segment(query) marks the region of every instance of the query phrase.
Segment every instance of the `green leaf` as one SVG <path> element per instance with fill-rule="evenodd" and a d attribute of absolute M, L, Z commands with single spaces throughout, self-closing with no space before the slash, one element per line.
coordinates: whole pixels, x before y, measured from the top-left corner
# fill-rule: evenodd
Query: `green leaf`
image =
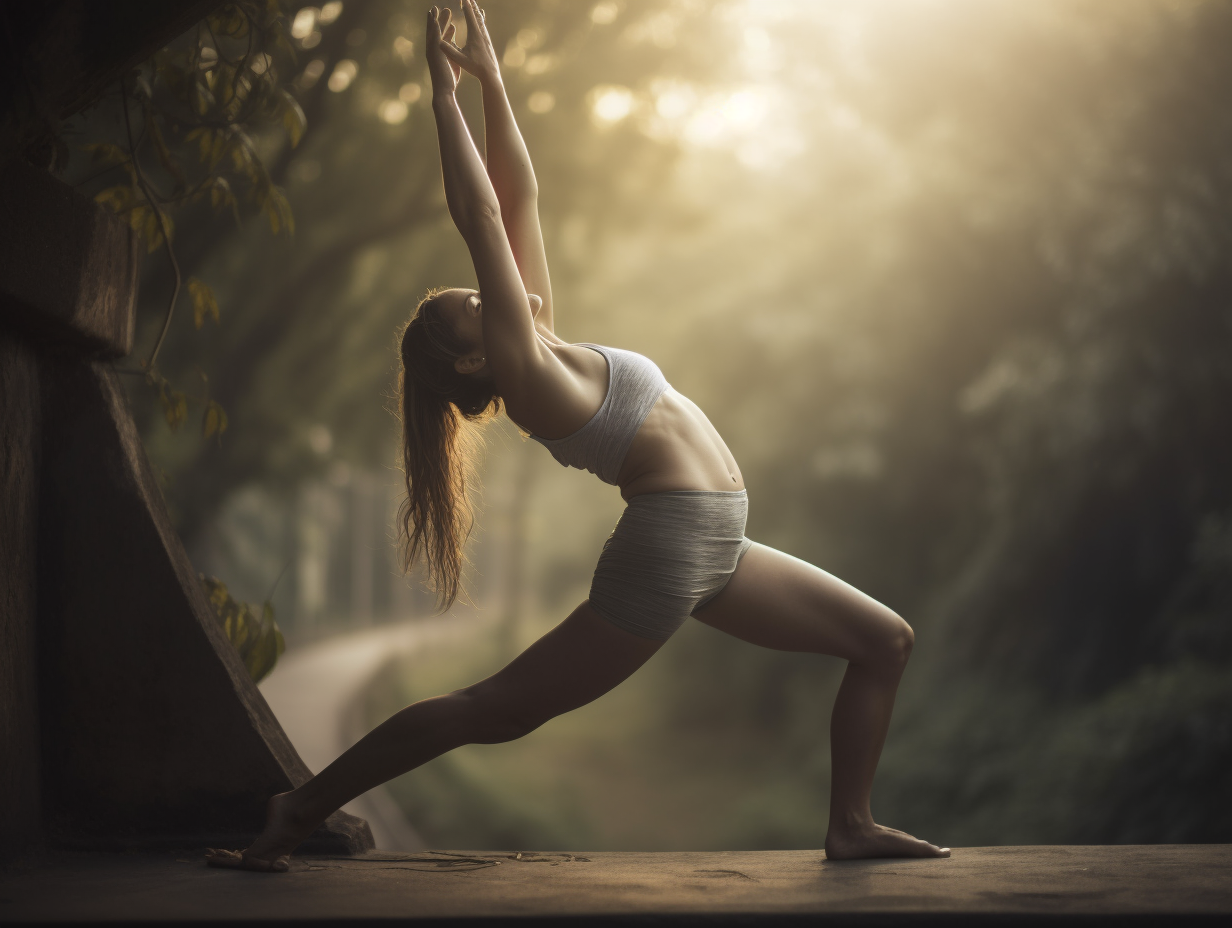
<path fill-rule="evenodd" d="M 241 39 L 247 36 L 249 29 L 249 20 L 247 16 L 238 4 L 227 4 L 209 16 L 207 20 L 215 34 Z"/>
<path fill-rule="evenodd" d="M 163 389 L 160 396 L 162 403 L 165 418 L 170 428 L 174 431 L 184 422 L 187 416 L 187 398 L 183 392 Z"/>
<path fill-rule="evenodd" d="M 142 208 L 142 226 L 141 231 L 147 243 L 147 252 L 151 253 L 163 243 L 163 236 L 156 212 L 152 209 Z"/>
<path fill-rule="evenodd" d="M 151 253 L 163 244 L 163 226 L 167 231 L 168 237 L 172 237 L 174 230 L 172 220 L 166 213 L 162 213 L 162 224 L 160 225 L 158 213 L 147 203 L 140 203 L 135 206 L 129 217 L 130 223 L 134 229 L 142 234 L 146 241 L 148 253 Z"/>
<path fill-rule="evenodd" d="M 273 627 L 263 629 L 255 642 L 249 654 L 246 662 L 250 675 L 254 681 L 261 681 L 273 668 L 278 656 Z"/>
<path fill-rule="evenodd" d="M 240 603 L 236 624 L 236 634 L 232 641 L 239 651 L 242 658 L 246 657 L 255 643 L 259 628 L 254 628 L 255 624 L 250 609 L 246 603 Z"/>
<path fill-rule="evenodd" d="M 216 177 L 211 180 L 210 187 L 210 196 L 211 206 L 217 209 L 224 205 L 228 205 L 234 202 L 234 197 L 230 185 L 224 177 Z"/>
<path fill-rule="evenodd" d="M 274 607 L 270 600 L 265 600 L 259 618 L 248 604 L 238 602 L 231 597 L 225 585 L 216 578 L 198 574 L 207 592 L 210 604 L 220 622 L 229 641 L 235 647 L 251 678 L 258 682 L 270 672 L 285 649 L 285 640 L 274 619 Z"/>
<path fill-rule="evenodd" d="M 226 137 L 223 133 L 219 132 L 213 134 L 207 160 L 209 168 L 212 171 L 222 159 L 226 152 L 228 147 L 228 142 Z"/>
<path fill-rule="evenodd" d="M 202 116 L 206 115 L 216 102 L 211 86 L 211 77 L 214 71 L 210 71 L 199 77 L 194 83 L 194 104 L 198 114 Z"/>
<path fill-rule="evenodd" d="M 142 203 L 136 203 L 132 205 L 128 214 L 128 219 L 131 227 L 137 232 L 144 235 L 147 217 L 150 211 L 146 205 Z"/>
<path fill-rule="evenodd" d="M 278 658 L 285 649 L 285 640 L 275 621 L 272 601 L 267 599 L 263 604 L 260 637 L 249 654 L 247 664 L 250 674 L 255 681 L 261 681 L 274 667 Z"/>
<path fill-rule="evenodd" d="M 209 286 L 196 277 L 190 277 L 187 283 L 187 287 L 193 303 L 194 323 L 197 330 L 201 329 L 207 316 L 213 319 L 216 325 L 219 321 L 219 310 L 215 294 Z"/>
<path fill-rule="evenodd" d="M 235 170 L 244 174 L 255 182 L 264 173 L 264 169 L 253 148 L 252 143 L 247 134 L 237 127 L 231 130 L 228 151 L 231 155 L 233 164 Z"/>
<path fill-rule="evenodd" d="M 284 227 L 289 234 L 294 232 L 294 219 L 289 202 L 280 188 L 271 185 L 263 203 L 264 209 L 269 220 L 272 233 L 277 234 Z"/>
<path fill-rule="evenodd" d="M 220 435 L 226 430 L 228 423 L 227 415 L 220 404 L 213 400 L 209 400 L 206 404 L 206 408 L 203 415 L 202 432 L 204 438 L 209 438 L 215 435 Z"/>
<path fill-rule="evenodd" d="M 225 606 L 229 598 L 227 587 L 219 579 L 199 573 L 200 578 L 205 588 L 210 602 L 216 612 L 220 612 Z"/>
<path fill-rule="evenodd" d="M 208 161 L 212 145 L 212 130 L 204 127 L 198 127 L 189 131 L 185 137 L 186 142 L 196 141 L 198 143 L 199 159 L 203 164 Z"/>
<path fill-rule="evenodd" d="M 288 135 L 291 147 L 297 147 L 306 129 L 306 116 L 297 100 L 286 89 L 280 89 L 279 93 L 282 109 L 282 124 Z"/>
<path fill-rule="evenodd" d="M 94 196 L 94 201 L 118 213 L 124 212 L 134 207 L 134 195 L 131 186 L 125 185 L 116 185 L 103 190 Z"/>
<path fill-rule="evenodd" d="M 232 121 L 228 112 L 235 99 L 235 88 L 236 68 L 232 65 L 220 58 L 218 66 L 208 73 L 208 79 L 218 105 L 222 108 L 228 122 Z"/>

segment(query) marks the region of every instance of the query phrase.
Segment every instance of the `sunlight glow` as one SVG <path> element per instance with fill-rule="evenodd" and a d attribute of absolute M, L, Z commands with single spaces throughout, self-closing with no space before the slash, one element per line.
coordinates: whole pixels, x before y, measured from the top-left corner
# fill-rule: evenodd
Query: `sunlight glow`
<path fill-rule="evenodd" d="M 335 66 L 328 80 L 328 90 L 335 92 L 342 92 L 348 88 L 358 73 L 358 64 L 352 59 L 341 59 Z"/>
<path fill-rule="evenodd" d="M 414 46 L 414 42 L 404 36 L 400 35 L 393 40 L 393 48 L 395 52 L 404 64 L 409 64 L 413 56 Z"/>
<path fill-rule="evenodd" d="M 769 35 L 764 28 L 753 26 L 746 28 L 743 32 L 744 45 L 749 52 L 756 54 L 766 54 L 772 49 L 772 42 Z"/>
<path fill-rule="evenodd" d="M 325 62 L 321 59 L 317 58 L 310 61 L 305 67 L 300 79 L 300 85 L 303 89 L 307 89 L 313 86 L 320 78 L 324 74 Z"/>
<path fill-rule="evenodd" d="M 536 48 L 542 44 L 544 37 L 542 31 L 528 27 L 520 30 L 508 43 L 502 60 L 505 67 L 518 68 L 526 65 L 528 73 L 541 74 L 553 67 L 556 62 L 554 57 L 543 55 L 535 55 L 528 60 L 527 52 Z"/>
<path fill-rule="evenodd" d="M 386 99 L 380 104 L 377 111 L 378 117 L 388 125 L 398 125 L 406 120 L 408 113 L 408 105 L 400 99 Z"/>
<path fill-rule="evenodd" d="M 659 80 L 651 83 L 651 92 L 655 99 L 655 112 L 666 120 L 679 120 L 692 110 L 696 103 L 696 92 L 692 86 L 683 82 Z"/>
<path fill-rule="evenodd" d="M 303 40 L 311 34 L 315 26 L 320 10 L 311 6 L 300 9 L 296 14 L 292 23 L 290 31 L 292 37 L 299 40 Z"/>
<path fill-rule="evenodd" d="M 780 142 L 793 134 L 778 125 L 773 133 L 766 133 L 767 119 L 772 109 L 781 109 L 780 92 L 773 86 L 749 85 L 726 92 L 713 92 L 703 95 L 696 86 L 676 79 L 659 79 L 651 82 L 649 91 L 653 106 L 642 115 L 641 128 L 648 136 L 663 140 L 675 140 L 700 149 L 729 149 L 735 152 L 739 161 L 749 167 L 769 167 L 782 160 L 789 149 Z"/>
<path fill-rule="evenodd" d="M 610 0 L 605 0 L 596 5 L 591 12 L 591 18 L 592 22 L 598 25 L 608 25 L 615 21 L 619 12 L 616 4 Z"/>
<path fill-rule="evenodd" d="M 540 30 L 532 28 L 522 28 L 517 34 L 515 38 L 516 43 L 524 49 L 532 50 L 538 47 L 543 41 L 543 34 Z"/>
<path fill-rule="evenodd" d="M 673 10 L 665 10 L 651 16 L 641 24 L 641 30 L 634 30 L 634 35 L 643 39 L 647 39 L 658 48 L 667 49 L 674 47 L 677 42 L 677 31 L 680 25 L 679 17 Z"/>
<path fill-rule="evenodd" d="M 548 112 L 554 108 L 556 101 L 555 96 L 549 92 L 545 91 L 536 91 L 529 97 L 527 105 L 531 112 L 538 114 L 543 114 Z"/>
<path fill-rule="evenodd" d="M 526 61 L 525 68 L 526 73 L 532 75 L 539 75 L 545 73 L 555 67 L 557 63 L 555 56 L 546 54 L 537 54 L 532 56 Z"/>
<path fill-rule="evenodd" d="M 343 8 L 343 3 L 339 0 L 332 0 L 322 6 L 317 17 L 319 23 L 327 25 L 335 21 L 341 13 Z"/>
<path fill-rule="evenodd" d="M 634 104 L 634 96 L 629 88 L 617 85 L 598 85 L 589 94 L 593 116 L 602 124 L 614 124 L 626 118 L 632 112 Z"/>
<path fill-rule="evenodd" d="M 398 97 L 403 103 L 410 104 L 416 103 L 422 97 L 422 86 L 416 82 L 407 82 L 402 85 L 399 90 Z"/>

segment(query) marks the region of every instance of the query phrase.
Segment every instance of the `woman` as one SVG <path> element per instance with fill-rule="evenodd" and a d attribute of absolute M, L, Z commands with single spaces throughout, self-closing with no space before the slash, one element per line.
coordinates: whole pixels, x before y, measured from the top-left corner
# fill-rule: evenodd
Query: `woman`
<path fill-rule="evenodd" d="M 475 0 L 462 0 L 469 33 L 464 51 L 451 43 L 455 28 L 448 10 L 429 12 L 426 47 L 448 207 L 473 259 L 480 290 L 452 289 L 429 294 L 413 316 L 402 338 L 404 459 L 409 496 L 403 510 L 407 564 L 422 554 L 445 603 L 457 597 L 463 543 L 469 526 L 460 425 L 501 408 L 564 464 L 589 469 L 620 489 L 629 506 L 606 543 L 586 602 L 497 674 L 463 690 L 413 704 L 388 719 L 312 780 L 270 800 L 266 829 L 246 852 L 210 851 L 213 864 L 285 872 L 289 854 L 327 815 L 361 793 L 463 744 L 508 742 L 608 692 L 648 660 L 689 615 L 738 638 L 769 648 L 835 655 L 850 661 L 831 716 L 832 782 L 827 857 L 946 857 L 949 851 L 875 823 L 870 812 L 871 787 L 899 681 L 914 640 L 910 627 L 889 609 L 816 567 L 743 538 L 747 502 L 741 473 L 727 446 L 699 408 L 671 388 L 652 361 L 630 352 L 565 342 L 554 334 L 552 296 L 537 210 L 536 178 L 502 85 L 497 58 Z M 466 128 L 453 92 L 463 69 L 479 79 L 484 103 L 487 168 Z"/>

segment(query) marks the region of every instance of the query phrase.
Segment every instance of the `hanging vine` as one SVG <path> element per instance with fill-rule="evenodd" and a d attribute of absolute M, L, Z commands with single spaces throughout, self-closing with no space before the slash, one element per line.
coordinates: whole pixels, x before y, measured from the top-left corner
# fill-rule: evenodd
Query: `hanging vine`
<path fill-rule="evenodd" d="M 201 372 L 202 392 L 192 395 L 174 386 L 157 363 L 183 290 L 187 291 L 193 307 L 193 323 L 199 331 L 207 321 L 219 322 L 219 304 L 210 286 L 194 276 L 184 283 L 174 247 L 174 214 L 185 207 L 206 202 L 215 211 L 230 212 L 238 226 L 244 210 L 265 214 L 273 234 L 294 232 L 294 218 L 284 192 L 273 182 L 252 141 L 255 134 L 281 130 L 292 147 L 299 143 L 307 123 L 302 110 L 286 85 L 295 72 L 295 50 L 289 38 L 281 0 L 237 0 L 216 10 L 191 31 L 120 80 L 123 139 L 87 142 L 84 146 L 100 169 L 82 182 L 93 181 L 111 171 L 122 171 L 127 178 L 96 193 L 95 200 L 113 210 L 143 235 L 149 253 L 162 248 L 172 271 L 173 285 L 156 341 L 137 371 L 157 393 L 167 425 L 174 430 L 186 421 L 190 399 L 201 405 L 201 432 L 205 438 L 220 436 L 227 428 L 227 413 L 210 395 L 208 378 Z"/>

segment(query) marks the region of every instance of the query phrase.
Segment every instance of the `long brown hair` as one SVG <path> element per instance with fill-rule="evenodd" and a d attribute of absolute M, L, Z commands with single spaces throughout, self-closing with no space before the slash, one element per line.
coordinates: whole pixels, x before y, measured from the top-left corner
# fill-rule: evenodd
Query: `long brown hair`
<path fill-rule="evenodd" d="M 478 441 L 468 422 L 484 419 L 500 411 L 500 401 L 491 382 L 458 373 L 453 363 L 468 350 L 442 315 L 438 299 L 443 290 L 433 290 L 422 299 L 402 333 L 399 407 L 403 426 L 402 458 L 407 494 L 398 517 L 403 569 L 409 571 L 422 553 L 441 610 L 447 609 L 458 597 L 461 586 L 464 545 L 473 524 L 473 511 L 466 487 L 472 481 Z"/>

